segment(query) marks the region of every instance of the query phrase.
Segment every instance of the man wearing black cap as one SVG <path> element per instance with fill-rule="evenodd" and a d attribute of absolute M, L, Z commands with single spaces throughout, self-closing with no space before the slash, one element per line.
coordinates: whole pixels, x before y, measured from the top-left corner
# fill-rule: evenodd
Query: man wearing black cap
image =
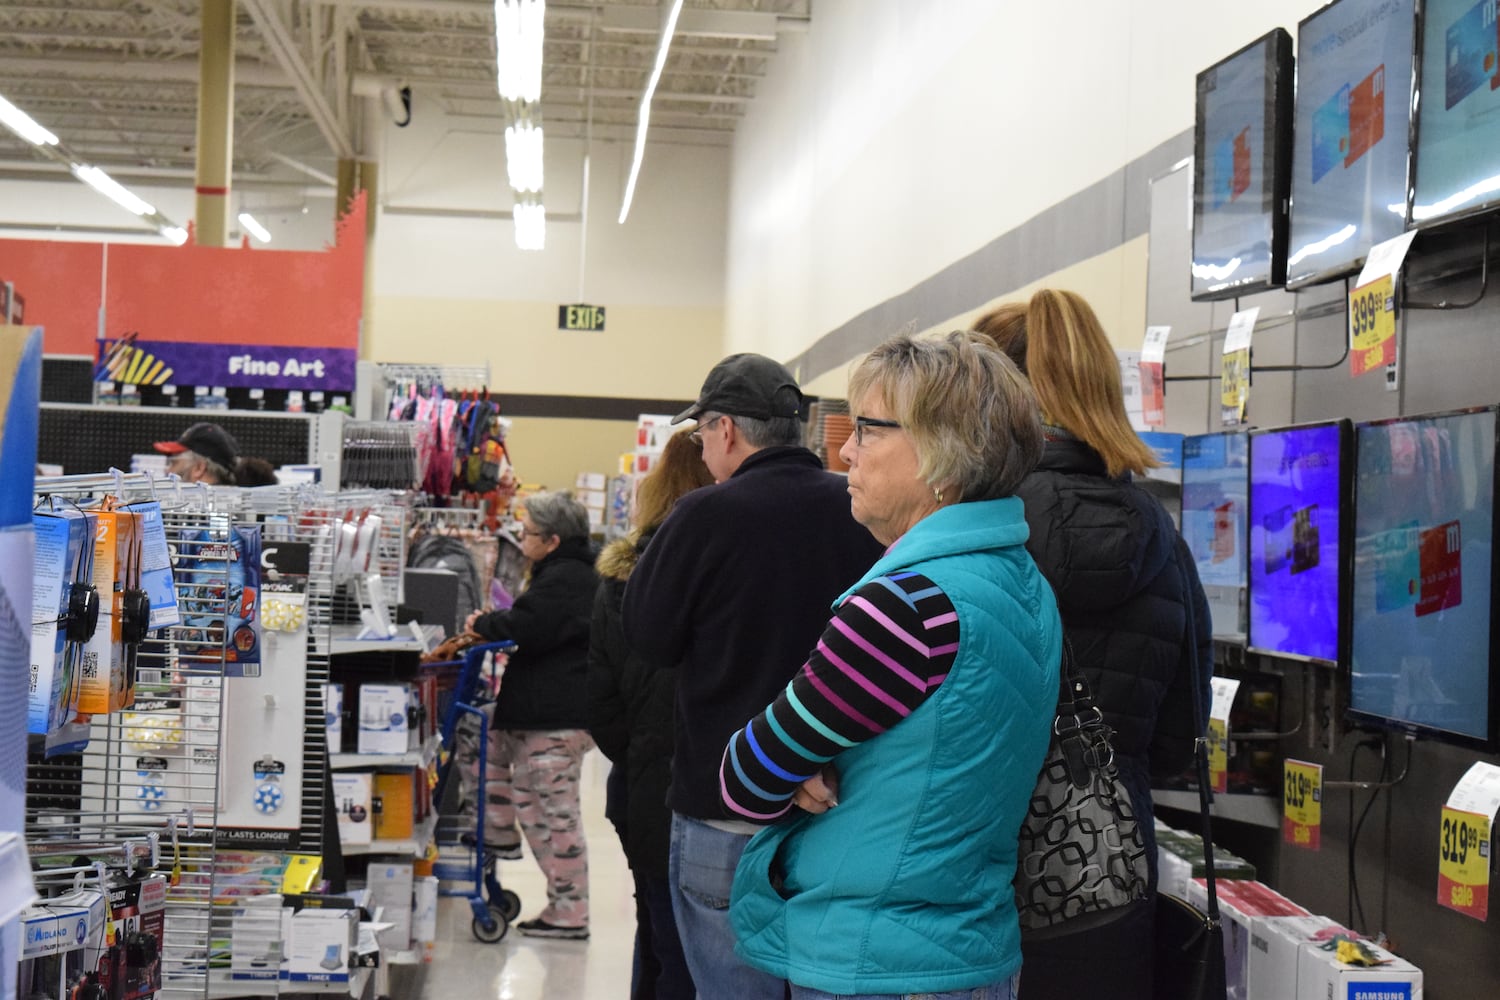
<path fill-rule="evenodd" d="M 777 362 L 757 354 L 737 354 L 720 361 L 707 376 L 697 401 L 672 421 L 696 420 L 704 461 L 718 483 L 684 495 L 641 556 L 624 594 L 623 622 L 629 641 L 647 662 L 678 667 L 674 757 L 668 803 L 674 811 L 669 874 L 678 928 L 699 997 L 782 1000 L 786 984 L 738 961 L 727 908 L 736 864 L 756 826 L 729 818 L 721 804 L 717 770 L 730 735 L 777 697 L 823 634 L 830 603 L 866 571 L 880 554 L 880 545 L 851 516 L 846 479 L 825 471 L 817 457 L 802 445 L 804 397 L 791 373 Z"/>
<path fill-rule="evenodd" d="M 154 444 L 155 450 L 170 457 L 167 472 L 176 474 L 185 482 L 201 481 L 213 485 L 235 485 L 234 470 L 237 464 L 239 449 L 236 440 L 219 425 L 206 422 L 192 424 L 176 441 L 161 441 Z"/>

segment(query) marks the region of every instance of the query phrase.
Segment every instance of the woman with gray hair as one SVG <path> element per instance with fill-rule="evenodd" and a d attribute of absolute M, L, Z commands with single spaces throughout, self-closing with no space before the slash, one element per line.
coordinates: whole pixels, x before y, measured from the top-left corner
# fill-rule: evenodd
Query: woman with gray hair
<path fill-rule="evenodd" d="M 582 757 L 594 745 L 588 733 L 587 664 L 592 607 L 597 586 L 587 509 L 568 493 L 541 493 L 525 499 L 521 520 L 521 550 L 531 563 L 530 583 L 509 609 L 471 615 L 465 626 L 490 641 L 513 640 L 519 648 L 509 659 L 495 708 L 493 754 L 513 762 L 512 791 L 515 812 L 527 842 L 548 883 L 548 905 L 538 916 L 516 925 L 524 935 L 587 940 L 589 916 L 587 855 L 580 815 L 579 779 Z"/>
<path fill-rule="evenodd" d="M 853 516 L 889 549 L 836 603 L 834 616 L 803 668 L 777 700 L 730 739 L 721 766 L 722 799 L 732 817 L 771 824 L 751 841 L 738 865 L 730 909 L 741 958 L 791 982 L 793 1000 L 903 995 L 1008 1000 L 1016 996 L 1022 954 L 1013 891 L 1018 831 L 1048 744 L 1059 684 L 1061 628 L 1053 594 L 1026 551 L 1027 526 L 1015 490 L 1039 459 L 1044 441 L 1035 397 L 1013 363 L 976 333 L 957 332 L 934 338 L 892 337 L 856 365 L 848 389 L 856 431 L 839 452 L 848 464 Z"/>

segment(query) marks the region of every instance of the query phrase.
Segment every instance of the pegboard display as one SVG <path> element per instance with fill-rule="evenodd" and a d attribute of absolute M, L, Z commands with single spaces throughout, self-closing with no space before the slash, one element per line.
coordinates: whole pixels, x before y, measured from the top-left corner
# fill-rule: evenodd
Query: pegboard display
<path fill-rule="evenodd" d="M 44 355 L 42 362 L 41 401 L 74 404 L 91 404 L 93 400 L 93 374 L 94 364 L 91 358 L 60 355 L 52 356 Z"/>
<path fill-rule="evenodd" d="M 153 441 L 175 440 L 192 422 L 209 421 L 219 424 L 239 441 L 242 455 L 264 458 L 274 466 L 309 462 L 313 417 L 306 415 L 115 406 L 83 406 L 43 403 L 41 409 L 37 460 L 42 463 L 61 465 L 65 474 L 97 473 L 113 467 L 128 471 L 132 454 L 151 453 Z"/>

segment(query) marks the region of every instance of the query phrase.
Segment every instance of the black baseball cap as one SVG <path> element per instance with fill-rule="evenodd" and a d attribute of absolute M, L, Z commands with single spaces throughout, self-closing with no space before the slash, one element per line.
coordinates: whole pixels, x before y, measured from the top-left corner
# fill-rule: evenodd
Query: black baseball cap
<path fill-rule="evenodd" d="M 806 420 L 803 410 L 804 397 L 790 371 L 778 362 L 759 354 L 741 353 L 727 357 L 716 364 L 705 379 L 697 401 L 670 421 L 676 424 L 708 412 L 765 420 L 778 417 L 796 417 Z"/>
<path fill-rule="evenodd" d="M 190 426 L 176 441 L 155 442 L 153 448 L 162 454 L 175 455 L 187 451 L 191 451 L 208 459 L 232 472 L 236 466 L 239 450 L 238 444 L 230 434 L 217 424 L 201 422 Z"/>

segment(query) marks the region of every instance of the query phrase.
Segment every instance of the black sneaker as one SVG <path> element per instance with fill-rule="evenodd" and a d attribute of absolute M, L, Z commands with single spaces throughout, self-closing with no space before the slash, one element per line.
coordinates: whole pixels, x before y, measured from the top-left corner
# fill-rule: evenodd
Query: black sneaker
<path fill-rule="evenodd" d="M 517 843 L 502 844 L 486 843 L 485 848 L 486 852 L 490 857 L 506 860 L 519 860 L 523 857 L 521 845 Z"/>
<path fill-rule="evenodd" d="M 587 926 L 581 926 L 573 927 L 553 924 L 539 919 L 519 922 L 516 926 L 522 934 L 529 936 L 562 939 L 585 940 L 589 939 L 589 930 Z"/>

